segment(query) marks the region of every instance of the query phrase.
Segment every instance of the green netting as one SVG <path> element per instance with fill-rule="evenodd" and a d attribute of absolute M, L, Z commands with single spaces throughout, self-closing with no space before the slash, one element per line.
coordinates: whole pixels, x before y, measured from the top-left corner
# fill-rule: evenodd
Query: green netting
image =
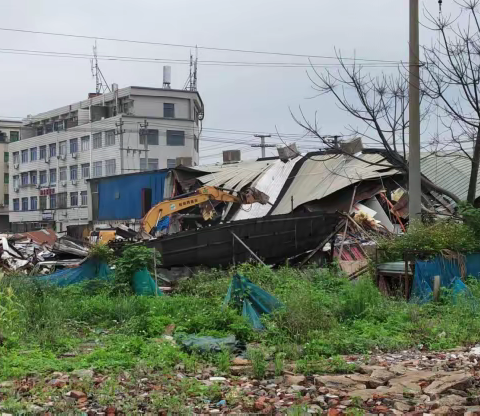
<path fill-rule="evenodd" d="M 80 266 L 73 268 L 67 268 L 48 275 L 42 275 L 34 277 L 39 280 L 63 287 L 69 285 L 83 282 L 89 280 L 98 279 L 107 280 L 110 276 L 112 272 L 106 263 L 101 262 L 92 258 L 83 262 Z"/>
<path fill-rule="evenodd" d="M 146 268 L 136 272 L 133 278 L 133 287 L 135 294 L 140 295 L 161 295 L 163 294 L 161 290 L 157 285 Z"/>
<path fill-rule="evenodd" d="M 229 288 L 227 294 L 224 300 L 224 305 L 231 303 L 240 310 L 242 310 L 242 315 L 251 323 L 254 328 L 259 330 L 264 328 L 260 318 L 262 314 L 271 314 L 274 310 L 284 306 L 281 302 L 267 292 L 254 284 L 244 276 L 237 274 L 232 278 L 232 282 Z"/>

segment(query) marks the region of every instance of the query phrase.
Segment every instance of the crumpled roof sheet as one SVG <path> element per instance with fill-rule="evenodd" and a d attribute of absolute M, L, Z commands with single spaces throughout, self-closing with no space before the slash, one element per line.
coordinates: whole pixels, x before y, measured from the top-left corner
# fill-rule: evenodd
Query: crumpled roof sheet
<path fill-rule="evenodd" d="M 269 169 L 266 170 L 253 182 L 251 186 L 264 193 L 270 197 L 269 202 L 274 205 L 279 195 L 291 173 L 295 165 L 303 157 L 299 156 L 284 163 L 282 160 L 276 160 Z M 269 204 L 264 205 L 257 203 L 256 204 L 244 205 L 235 214 L 231 220 L 235 221 L 263 217 L 267 215 L 271 208 Z"/>
<path fill-rule="evenodd" d="M 295 177 L 271 214 L 276 215 L 285 214 L 292 211 L 292 195 L 293 197 L 293 209 L 308 202 L 321 199 L 342 189 L 363 180 L 373 179 L 391 176 L 401 172 L 393 168 L 383 155 L 376 153 L 365 153 L 358 156 L 361 160 L 344 155 L 312 155 L 304 161 Z M 379 163 L 383 166 L 375 165 L 371 163 Z"/>
<path fill-rule="evenodd" d="M 431 154 L 430 156 L 422 155 L 421 166 L 421 172 L 431 181 L 441 187 L 453 193 L 462 200 L 466 200 L 468 191 L 471 163 L 465 156 L 461 157 L 453 155 L 449 156 Z M 476 197 L 480 196 L 480 177 L 476 188 Z"/>
<path fill-rule="evenodd" d="M 210 186 L 218 186 L 230 189 L 239 190 L 253 182 L 256 178 L 272 166 L 273 166 L 276 160 L 263 160 L 259 161 L 249 161 L 215 166 L 199 167 L 198 170 L 205 171 L 205 169 L 209 169 L 212 173 L 197 178 L 202 184 Z"/>

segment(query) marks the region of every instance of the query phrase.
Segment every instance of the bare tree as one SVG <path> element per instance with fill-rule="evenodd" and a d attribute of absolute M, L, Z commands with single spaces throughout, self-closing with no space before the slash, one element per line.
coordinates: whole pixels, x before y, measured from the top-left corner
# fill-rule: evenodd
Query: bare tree
<path fill-rule="evenodd" d="M 400 67 L 395 75 L 382 73 L 376 76 L 364 72 L 366 67 L 359 65 L 354 61 L 347 64 L 340 54 L 336 54 L 340 68 L 334 73 L 329 70 L 318 72 L 312 64 L 312 73 L 308 75 L 313 88 L 320 95 L 333 95 L 339 107 L 356 120 L 361 122 L 365 129 L 361 130 L 351 125 L 347 127 L 352 136 L 366 138 L 369 142 L 377 144 L 387 153 L 389 161 L 397 168 L 406 173 L 408 172 L 408 162 L 405 156 L 407 152 L 408 130 L 409 126 L 408 113 L 409 100 L 408 95 L 408 80 Z M 346 151 L 337 148 L 335 144 L 320 134 L 319 124 L 316 115 L 314 120 L 310 122 L 300 108 L 300 116 L 292 115 L 297 123 L 307 131 L 321 140 L 325 146 L 346 153 Z M 439 192 L 458 202 L 457 196 L 426 179 L 422 176 L 422 185 Z M 429 113 L 429 104 L 422 115 L 422 119 L 426 118 Z M 384 163 L 384 167 L 391 167 Z M 349 154 L 352 158 L 357 156 Z"/>
<path fill-rule="evenodd" d="M 439 16 L 435 18 L 431 13 L 425 12 L 429 28 L 438 34 L 438 40 L 430 46 L 423 46 L 424 59 L 422 84 L 424 92 L 438 108 L 443 126 L 446 126 L 445 135 L 437 138 L 437 145 L 443 146 L 447 153 L 466 159 L 471 163 L 467 201 L 473 204 L 476 196 L 476 191 L 480 161 L 480 104 L 479 100 L 480 92 L 480 13 L 479 8 L 480 0 L 459 0 L 454 2 L 460 7 L 460 13 L 456 18 Z"/>

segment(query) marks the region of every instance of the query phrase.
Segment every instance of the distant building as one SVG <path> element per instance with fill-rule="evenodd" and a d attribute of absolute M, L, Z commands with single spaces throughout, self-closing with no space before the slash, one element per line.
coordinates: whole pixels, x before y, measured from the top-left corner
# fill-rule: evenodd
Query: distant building
<path fill-rule="evenodd" d="M 0 231 L 8 231 L 9 227 L 9 183 L 10 179 L 9 174 L 9 143 L 18 141 L 20 136 L 20 128 L 23 122 L 10 120 L 0 120 L 0 177 L 3 182 L 3 186 L 0 192 Z"/>
<path fill-rule="evenodd" d="M 10 220 L 14 232 L 27 231 L 47 226 L 55 226 L 57 231 L 65 231 L 67 226 L 88 223 L 90 201 L 87 189 L 87 179 L 136 172 L 174 167 L 179 157 L 182 164 L 196 166 L 199 160 L 199 148 L 200 122 L 204 113 L 203 103 L 198 92 L 165 88 L 152 88 L 131 86 L 101 95 L 91 94 L 87 100 L 29 117 L 24 121 L 20 134 L 20 140 L 10 144 Z"/>

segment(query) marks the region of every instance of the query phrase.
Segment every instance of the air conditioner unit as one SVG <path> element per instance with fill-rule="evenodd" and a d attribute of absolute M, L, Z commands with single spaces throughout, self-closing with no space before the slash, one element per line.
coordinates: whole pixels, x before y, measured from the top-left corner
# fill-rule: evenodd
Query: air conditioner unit
<path fill-rule="evenodd" d="M 14 163 L 14 168 L 17 169 L 19 168 L 19 163 Z"/>
<path fill-rule="evenodd" d="M 86 185 L 89 178 L 85 178 L 84 181 L 84 182 Z"/>
<path fill-rule="evenodd" d="M 49 164 L 50 162 L 50 157 L 47 157 L 44 159 L 45 163 Z"/>
<path fill-rule="evenodd" d="M 19 188 L 17 187 L 15 187 L 14 190 L 14 192 L 18 193 L 19 192 Z"/>
<path fill-rule="evenodd" d="M 35 183 L 35 188 L 38 189 L 40 189 L 40 185 L 38 182 L 36 185 Z"/>
<path fill-rule="evenodd" d="M 57 159 L 64 160 L 66 159 L 66 155 L 64 154 L 59 154 L 58 156 L 57 154 Z"/>
<path fill-rule="evenodd" d="M 77 185 L 77 180 L 71 180 L 71 184 L 73 185 Z"/>
<path fill-rule="evenodd" d="M 61 181 L 61 184 L 64 188 L 66 185 L 67 181 Z"/>
<path fill-rule="evenodd" d="M 72 158 L 76 159 L 78 155 L 77 153 L 73 153 L 71 154 Z"/>

